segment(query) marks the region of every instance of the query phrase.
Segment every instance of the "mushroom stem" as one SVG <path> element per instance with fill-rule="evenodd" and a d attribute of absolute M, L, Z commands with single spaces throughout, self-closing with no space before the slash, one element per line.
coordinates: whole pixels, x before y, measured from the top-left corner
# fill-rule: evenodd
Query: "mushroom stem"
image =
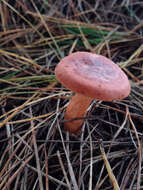
<path fill-rule="evenodd" d="M 64 127 L 64 129 L 72 133 L 77 134 L 78 134 L 81 128 L 83 121 L 83 119 L 78 119 L 79 118 L 83 118 L 86 114 L 87 109 L 89 106 L 92 100 L 92 98 L 90 97 L 88 97 L 78 93 L 76 93 L 72 98 L 68 106 L 67 107 L 65 115 L 65 120 L 71 120 L 73 121 L 69 121 L 65 122 Z M 77 118 L 77 120 L 73 120 L 71 119 L 76 119 Z"/>

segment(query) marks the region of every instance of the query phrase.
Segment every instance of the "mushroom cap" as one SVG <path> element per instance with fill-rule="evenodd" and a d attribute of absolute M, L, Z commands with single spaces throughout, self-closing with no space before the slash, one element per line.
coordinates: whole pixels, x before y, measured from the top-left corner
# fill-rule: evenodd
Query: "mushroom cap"
<path fill-rule="evenodd" d="M 74 92 L 82 94 L 86 96 L 100 100 L 108 101 L 119 100 L 124 98 L 128 96 L 130 92 L 130 84 L 128 79 L 125 73 L 121 70 L 119 66 L 109 59 L 101 55 L 93 54 L 95 53 L 83 52 L 75 52 L 64 58 L 60 61 L 55 70 L 55 73 L 58 80 L 66 87 Z"/>

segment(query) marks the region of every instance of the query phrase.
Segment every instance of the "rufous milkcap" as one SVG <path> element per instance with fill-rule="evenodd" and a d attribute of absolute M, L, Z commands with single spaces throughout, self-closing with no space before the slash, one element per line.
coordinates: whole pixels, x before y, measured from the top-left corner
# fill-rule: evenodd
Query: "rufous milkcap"
<path fill-rule="evenodd" d="M 83 52 L 75 52 L 77 53 L 73 53 L 66 57 L 62 59 L 55 69 L 55 73 L 58 80 L 66 87 L 74 92 L 79 93 L 92 98 L 95 99 L 107 101 L 119 100 L 124 98 L 128 96 L 130 92 L 130 84 L 127 76 L 126 75 L 119 66 L 109 59 L 101 55 L 93 54 L 95 53 Z"/>

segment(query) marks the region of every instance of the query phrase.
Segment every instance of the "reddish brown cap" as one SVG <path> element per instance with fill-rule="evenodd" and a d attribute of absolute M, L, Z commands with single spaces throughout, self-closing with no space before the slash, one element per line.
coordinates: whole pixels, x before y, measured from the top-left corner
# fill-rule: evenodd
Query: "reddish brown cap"
<path fill-rule="evenodd" d="M 80 93 L 86 96 L 100 100 L 110 101 L 115 100 L 119 100 L 124 98 L 128 96 L 130 92 L 130 84 L 128 79 L 126 75 L 120 68 L 120 67 L 109 59 L 103 56 L 92 53 L 86 52 L 75 52 L 77 53 L 73 53 L 66 57 L 62 59 L 55 69 L 55 73 L 57 78 L 64 86 L 73 91 L 77 93 Z"/>

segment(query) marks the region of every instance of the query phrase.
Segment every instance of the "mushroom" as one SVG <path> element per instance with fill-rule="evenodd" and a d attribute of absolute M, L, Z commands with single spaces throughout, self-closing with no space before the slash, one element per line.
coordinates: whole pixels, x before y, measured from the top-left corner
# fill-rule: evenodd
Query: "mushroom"
<path fill-rule="evenodd" d="M 66 109 L 65 116 L 65 120 L 68 120 L 64 124 L 64 129 L 74 134 L 78 134 L 80 130 L 83 123 L 83 119 L 85 116 L 88 108 L 92 100 L 94 99 L 106 101 L 120 100 L 128 96 L 130 92 L 131 87 L 128 79 L 125 73 L 121 70 L 119 66 L 109 59 L 103 56 L 92 53 L 86 52 L 75 52 L 64 58 L 60 62 L 56 67 L 55 72 L 57 79 L 66 87 L 71 90 L 75 93 Z"/>

